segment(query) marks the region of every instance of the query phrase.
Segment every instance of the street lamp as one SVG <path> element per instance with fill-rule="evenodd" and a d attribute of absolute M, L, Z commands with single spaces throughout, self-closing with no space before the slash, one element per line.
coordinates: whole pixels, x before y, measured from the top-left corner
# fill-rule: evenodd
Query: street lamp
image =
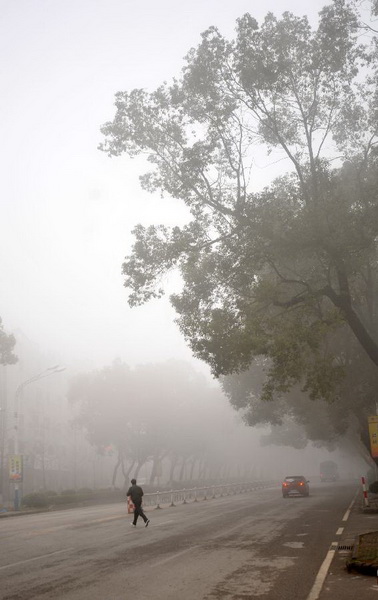
<path fill-rule="evenodd" d="M 44 371 L 38 374 L 37 374 L 21 383 L 17 388 L 15 393 L 14 412 L 15 445 L 14 446 L 15 462 L 20 460 L 19 455 L 19 402 L 22 391 L 28 385 L 39 380 L 57 373 L 64 371 L 66 367 L 58 365 L 51 366 Z M 13 472 L 14 478 L 14 507 L 15 511 L 18 511 L 20 507 L 19 482 L 22 476 L 22 469 L 20 464 L 17 469 L 16 466 Z"/>

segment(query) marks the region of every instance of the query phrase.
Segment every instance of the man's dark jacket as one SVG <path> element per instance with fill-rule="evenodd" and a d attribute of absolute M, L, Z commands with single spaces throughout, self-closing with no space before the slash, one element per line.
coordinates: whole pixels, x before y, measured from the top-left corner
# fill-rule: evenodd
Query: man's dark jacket
<path fill-rule="evenodd" d="M 142 497 L 144 493 L 141 487 L 135 484 L 129 488 L 127 492 L 127 496 L 130 496 L 133 503 L 133 504 L 140 505 L 142 501 Z"/>

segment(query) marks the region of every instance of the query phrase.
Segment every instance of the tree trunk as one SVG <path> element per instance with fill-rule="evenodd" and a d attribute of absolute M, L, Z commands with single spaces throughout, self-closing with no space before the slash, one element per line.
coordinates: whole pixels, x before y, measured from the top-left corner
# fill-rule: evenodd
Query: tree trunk
<path fill-rule="evenodd" d="M 119 451 L 117 461 L 114 468 L 113 472 L 112 481 L 112 488 L 114 489 L 117 476 L 118 469 L 121 463 L 121 454 Z"/>
<path fill-rule="evenodd" d="M 124 462 L 122 458 L 122 466 L 121 464 L 122 471 L 124 478 L 124 488 L 127 488 L 129 484 L 129 480 L 131 471 L 136 462 L 134 458 L 127 470 L 125 470 Z"/>
<path fill-rule="evenodd" d="M 177 455 L 174 455 L 171 460 L 170 472 L 169 477 L 169 482 L 173 482 L 174 480 L 174 473 L 176 465 L 177 465 L 178 457 Z"/>
<path fill-rule="evenodd" d="M 153 462 L 150 478 L 149 482 L 151 486 L 152 484 L 153 486 L 156 476 L 156 474 L 158 462 L 159 459 L 156 457 L 154 457 Z"/>
<path fill-rule="evenodd" d="M 141 468 L 145 463 L 147 461 L 141 460 L 143 461 L 138 462 L 136 470 L 134 474 L 134 478 L 137 479 L 139 474 L 139 472 Z"/>
<path fill-rule="evenodd" d="M 345 319 L 359 342 L 375 365 L 378 366 L 378 345 L 368 332 L 366 328 L 354 310 L 352 305 L 347 277 L 343 271 L 339 268 L 338 275 L 340 290 L 341 294 L 337 294 L 329 285 L 325 290 L 326 295 L 336 307 L 340 309 L 343 314 Z"/>
<path fill-rule="evenodd" d="M 194 468 L 197 462 L 197 458 L 193 458 L 191 465 L 189 477 L 189 480 L 192 481 L 193 479 Z"/>
<path fill-rule="evenodd" d="M 186 466 L 187 459 L 183 458 L 183 459 L 180 471 L 179 477 L 179 481 L 183 481 L 184 475 L 185 470 Z"/>
<path fill-rule="evenodd" d="M 204 479 L 203 478 L 203 465 L 204 461 L 202 459 L 199 463 L 198 470 L 198 480 Z"/>

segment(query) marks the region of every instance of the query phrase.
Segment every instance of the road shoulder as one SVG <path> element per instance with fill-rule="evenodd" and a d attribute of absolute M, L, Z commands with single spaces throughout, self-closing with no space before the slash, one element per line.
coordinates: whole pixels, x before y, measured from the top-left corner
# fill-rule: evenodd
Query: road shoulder
<path fill-rule="evenodd" d="M 378 530 L 378 514 L 366 514 L 362 511 L 360 498 L 358 498 L 351 509 L 348 520 L 344 523 L 340 523 L 338 530 L 339 534 L 334 536 L 338 543 L 338 550 L 336 551 L 323 587 L 318 600 L 356 600 L 356 598 L 362 598 L 366 600 L 378 598 L 378 581 L 377 577 L 362 574 L 357 571 L 348 572 L 346 566 L 346 562 L 351 555 L 351 550 L 357 535 Z"/>

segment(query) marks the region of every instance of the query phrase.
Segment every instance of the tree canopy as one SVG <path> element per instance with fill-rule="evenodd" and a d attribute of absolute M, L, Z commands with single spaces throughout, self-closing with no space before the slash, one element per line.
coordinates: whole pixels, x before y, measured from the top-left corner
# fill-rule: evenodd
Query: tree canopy
<path fill-rule="evenodd" d="M 129 303 L 134 306 L 163 294 L 162 276 L 170 269 L 178 268 L 183 279 L 183 291 L 171 296 L 180 328 L 196 356 L 208 362 L 216 376 L 246 371 L 256 357 L 265 358 L 266 372 L 260 395 L 268 401 L 298 386 L 313 400 L 332 401 L 340 397 L 348 372 L 353 371 L 351 349 L 358 348 L 358 359 L 374 377 L 378 366 L 377 310 L 378 269 L 377 254 L 378 226 L 377 80 L 378 72 L 377 44 L 374 37 L 361 38 L 361 22 L 355 1 L 335 0 L 320 11 L 318 26 L 312 29 L 307 18 L 285 12 L 280 19 L 270 12 L 260 25 L 249 13 L 237 20 L 235 40 L 226 40 L 214 26 L 203 33 L 200 45 L 189 52 L 180 78 L 150 93 L 141 89 L 116 93 L 116 118 L 102 127 L 106 139 L 101 148 L 111 155 L 145 155 L 154 168 L 140 178 L 144 189 L 168 194 L 189 206 L 191 219 L 185 226 L 169 228 L 164 225 L 136 226 L 133 250 L 124 263 L 125 286 L 130 289 Z M 279 177 L 273 165 L 271 183 L 260 191 L 255 184 L 256 161 L 266 156 L 287 166 Z M 370 395 L 364 405 L 372 406 Z"/>
<path fill-rule="evenodd" d="M 15 337 L 11 334 L 7 334 L 4 329 L 1 318 L 0 319 L 0 364 L 5 365 L 9 365 L 17 363 L 17 357 L 13 352 L 16 342 Z"/>
<path fill-rule="evenodd" d="M 86 431 L 88 440 L 101 453 L 111 447 L 116 456 L 113 485 L 116 481 L 117 471 L 120 466 L 127 485 L 131 474 L 136 477 L 143 466 L 149 462 L 152 484 L 163 460 L 170 463 L 170 480 L 181 480 L 186 472 L 187 479 L 192 479 L 194 474 L 215 478 L 232 463 L 234 474 L 238 469 L 255 466 L 246 451 L 239 455 L 234 449 L 243 447 L 238 428 L 229 424 L 229 408 L 219 389 L 210 387 L 202 376 L 197 373 L 186 362 L 170 361 L 166 363 L 141 365 L 132 369 L 118 359 L 111 365 L 99 370 L 78 375 L 72 380 L 68 397 L 77 408 L 75 423 Z M 223 411 L 221 406 L 222 397 L 224 401 Z"/>

